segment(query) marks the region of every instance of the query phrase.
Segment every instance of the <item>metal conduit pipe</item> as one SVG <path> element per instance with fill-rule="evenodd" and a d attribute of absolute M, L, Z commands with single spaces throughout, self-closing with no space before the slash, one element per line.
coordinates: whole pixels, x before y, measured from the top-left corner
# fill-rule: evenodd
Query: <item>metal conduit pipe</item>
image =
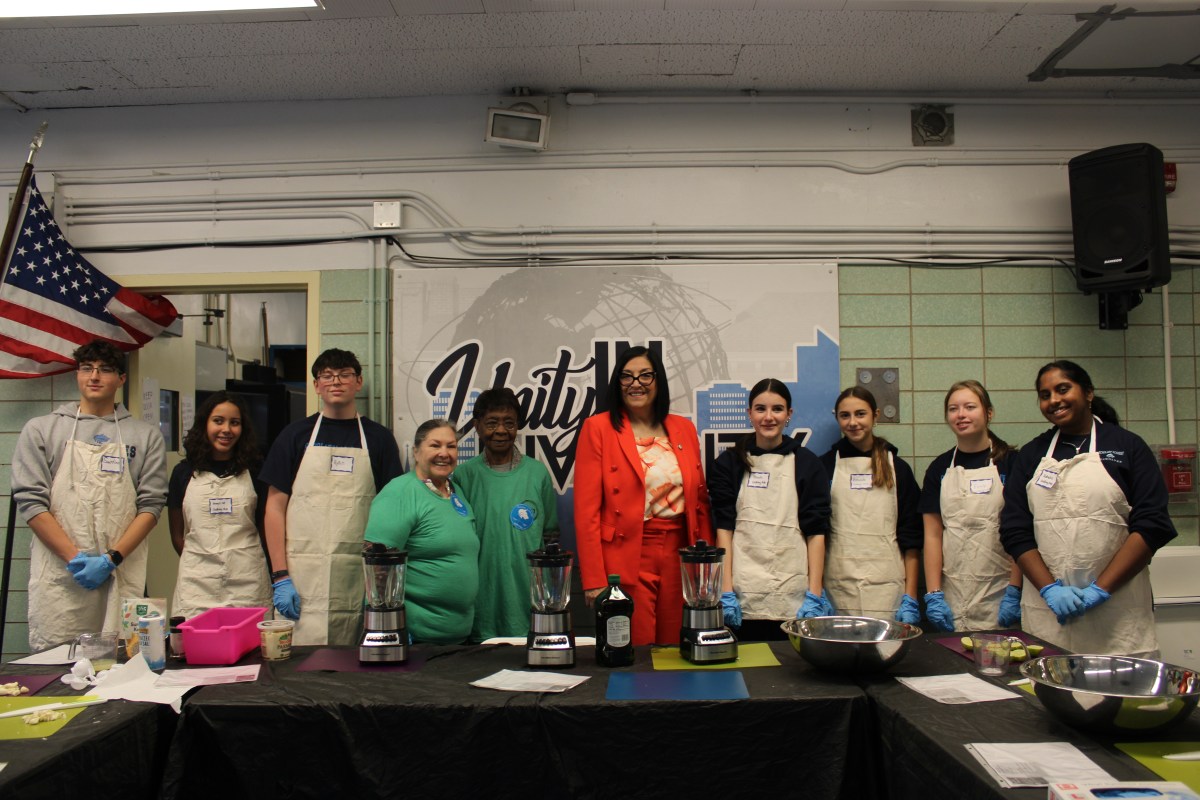
<path fill-rule="evenodd" d="M 283 170 L 273 171 L 253 170 L 231 175 L 211 171 L 202 174 L 154 175 L 99 178 L 57 177 L 56 186 L 177 182 L 192 181 L 219 182 L 254 179 L 286 179 L 370 175 L 400 176 L 410 174 L 451 173 L 630 169 L 795 168 L 825 168 L 860 175 L 879 174 L 903 168 L 964 167 L 1064 166 L 1076 153 L 1049 156 L 1004 159 L 990 158 L 961 158 L 949 153 L 918 158 L 910 157 L 868 166 L 860 166 L 830 159 L 780 159 L 778 149 L 740 148 L 729 152 L 740 157 L 730 159 L 698 158 L 694 156 L 714 154 L 712 150 L 680 151 L 659 150 L 606 152 L 599 156 L 593 153 L 585 154 L 588 158 L 605 158 L 610 160 L 559 163 L 555 160 L 507 161 L 482 164 L 436 164 L 436 157 L 399 169 L 393 167 L 363 168 L 340 167 L 302 172 Z M 1173 147 L 1171 160 L 1177 163 L 1198 163 L 1200 156 L 1177 156 Z M 832 152 L 831 147 L 812 152 Z"/>

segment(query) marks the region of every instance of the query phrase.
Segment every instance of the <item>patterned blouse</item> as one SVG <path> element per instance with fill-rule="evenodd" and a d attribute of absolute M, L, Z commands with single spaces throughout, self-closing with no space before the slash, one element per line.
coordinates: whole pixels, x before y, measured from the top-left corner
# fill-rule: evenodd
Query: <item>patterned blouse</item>
<path fill-rule="evenodd" d="M 678 517 L 684 513 L 684 496 L 681 473 L 677 457 L 667 437 L 648 437 L 635 439 L 640 458 L 645 468 L 646 502 L 644 519 L 659 518 L 663 519 Z"/>

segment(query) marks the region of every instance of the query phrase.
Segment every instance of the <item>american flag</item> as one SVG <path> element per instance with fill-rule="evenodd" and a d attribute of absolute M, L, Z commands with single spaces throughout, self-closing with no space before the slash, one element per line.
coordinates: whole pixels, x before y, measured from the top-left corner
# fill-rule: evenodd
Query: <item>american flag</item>
<path fill-rule="evenodd" d="M 176 319 L 177 311 L 166 298 L 145 296 L 125 288 L 108 278 L 69 245 L 31 178 L 26 203 L 0 292 L 0 378 L 28 378 L 70 372 L 75 367 L 71 354 L 77 347 L 96 339 L 106 340 L 126 352 L 140 348 Z"/>

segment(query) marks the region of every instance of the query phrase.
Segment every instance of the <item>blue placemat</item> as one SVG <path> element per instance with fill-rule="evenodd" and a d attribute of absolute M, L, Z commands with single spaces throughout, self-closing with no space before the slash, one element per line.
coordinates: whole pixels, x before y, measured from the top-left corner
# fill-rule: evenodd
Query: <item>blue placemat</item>
<path fill-rule="evenodd" d="M 749 695 L 741 671 L 716 671 L 615 672 L 610 675 L 605 699 L 614 700 L 706 700 L 747 699 Z"/>

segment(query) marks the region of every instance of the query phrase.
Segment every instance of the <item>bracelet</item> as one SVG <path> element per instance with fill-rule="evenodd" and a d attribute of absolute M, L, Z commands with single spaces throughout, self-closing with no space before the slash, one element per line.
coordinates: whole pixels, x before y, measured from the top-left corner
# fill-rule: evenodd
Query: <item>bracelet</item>
<path fill-rule="evenodd" d="M 270 572 L 270 577 L 272 581 L 276 581 L 285 577 L 289 577 L 289 570 L 285 568 L 285 569 Z"/>
<path fill-rule="evenodd" d="M 114 567 L 119 567 L 124 559 L 123 555 L 116 549 L 109 549 L 106 553 L 112 561 Z"/>

